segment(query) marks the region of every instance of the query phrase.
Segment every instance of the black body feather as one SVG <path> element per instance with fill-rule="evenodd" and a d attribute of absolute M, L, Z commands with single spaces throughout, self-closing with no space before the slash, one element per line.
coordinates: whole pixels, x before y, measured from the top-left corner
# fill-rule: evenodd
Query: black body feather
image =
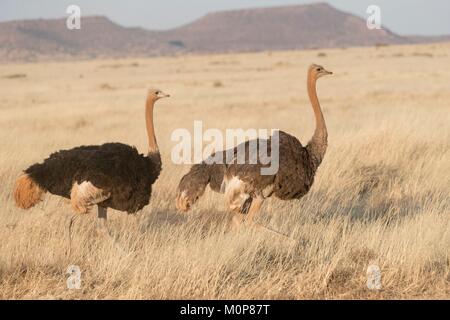
<path fill-rule="evenodd" d="M 151 153 L 146 156 L 139 154 L 136 148 L 122 143 L 107 143 L 99 146 L 82 146 L 67 150 L 63 150 L 53 153 L 42 163 L 30 166 L 25 172 L 43 189 L 53 194 L 69 198 L 73 184 L 88 181 L 98 188 L 110 194 L 108 199 L 98 204 L 103 207 L 134 213 L 148 204 L 150 199 L 153 184 L 157 179 L 161 170 L 161 158 L 159 153 Z"/>

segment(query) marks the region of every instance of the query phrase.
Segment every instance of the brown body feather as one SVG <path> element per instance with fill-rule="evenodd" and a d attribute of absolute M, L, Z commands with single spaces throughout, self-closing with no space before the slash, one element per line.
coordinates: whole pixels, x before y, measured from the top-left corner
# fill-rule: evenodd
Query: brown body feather
<path fill-rule="evenodd" d="M 178 193 L 176 206 L 182 211 L 188 211 L 192 205 L 203 195 L 208 184 L 212 190 L 216 192 L 220 192 L 226 168 L 224 164 L 207 164 L 205 161 L 199 164 L 193 165 L 190 170 L 180 181 L 178 188 Z"/>

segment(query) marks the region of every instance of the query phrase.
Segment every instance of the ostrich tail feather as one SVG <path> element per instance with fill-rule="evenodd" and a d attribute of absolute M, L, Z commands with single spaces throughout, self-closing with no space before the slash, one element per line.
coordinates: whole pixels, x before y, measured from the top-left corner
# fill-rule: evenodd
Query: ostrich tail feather
<path fill-rule="evenodd" d="M 15 184 L 14 191 L 13 193 L 15 202 L 18 207 L 24 209 L 28 209 L 32 207 L 37 204 L 41 200 L 42 196 L 45 192 L 28 174 L 22 174 L 17 180 Z"/>

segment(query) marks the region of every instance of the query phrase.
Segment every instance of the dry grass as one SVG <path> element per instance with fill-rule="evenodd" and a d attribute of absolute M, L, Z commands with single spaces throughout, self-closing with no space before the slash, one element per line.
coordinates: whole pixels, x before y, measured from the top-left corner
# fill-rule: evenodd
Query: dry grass
<path fill-rule="evenodd" d="M 450 44 L 436 44 L 425 46 L 398 46 L 328 50 L 317 61 L 318 51 L 266 53 L 44 64 L 0 65 L 0 135 L 3 149 L 0 158 L 1 198 L 0 225 L 0 299 L 42 298 L 162 298 L 286 298 L 291 299 L 330 298 L 384 299 L 397 298 L 450 298 L 450 68 Z M 191 214 L 185 216 L 175 213 L 174 200 L 176 185 L 187 167 L 172 165 L 170 133 L 181 126 L 192 130 L 194 120 L 203 120 L 205 128 L 279 128 L 295 134 L 306 144 L 313 131 L 313 118 L 305 90 L 305 70 L 310 62 L 318 62 L 335 72 L 335 76 L 319 81 L 319 92 L 329 128 L 330 146 L 311 192 L 300 201 L 288 202 L 269 200 L 258 220 L 297 238 L 295 244 L 259 231 L 244 230 L 239 233 L 228 232 L 226 208 L 220 196 L 208 192 Z M 77 217 L 74 227 L 72 251 L 69 257 L 66 226 L 72 212 L 66 200 L 47 196 L 41 204 L 27 212 L 14 208 L 11 189 L 21 170 L 57 149 L 114 141 L 134 144 L 144 152 L 146 144 L 144 131 L 143 104 L 148 86 L 157 86 L 174 97 L 159 104 L 156 111 L 156 129 L 163 156 L 164 168 L 150 205 L 136 217 L 117 212 L 110 213 L 110 228 L 121 246 L 115 246 L 97 237 L 94 231 L 94 214 Z M 369 291 L 366 286 L 366 268 L 376 262 L 382 270 L 382 291 Z M 67 290 L 65 269 L 72 264 L 80 266 L 82 273 L 82 290 Z M 210 85 L 218 79 L 227 85 L 217 90 Z M 27 74 L 25 78 L 7 78 L 12 74 Z"/>

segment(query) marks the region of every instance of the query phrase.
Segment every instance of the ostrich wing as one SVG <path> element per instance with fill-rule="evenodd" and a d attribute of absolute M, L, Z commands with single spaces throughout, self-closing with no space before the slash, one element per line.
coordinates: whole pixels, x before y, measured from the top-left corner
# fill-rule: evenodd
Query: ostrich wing
<path fill-rule="evenodd" d="M 272 185 L 275 179 L 275 175 L 264 175 L 261 173 L 263 168 L 270 167 L 270 163 L 262 160 L 260 156 L 262 156 L 258 149 L 265 145 L 267 146 L 266 156 L 270 157 L 272 152 L 270 140 L 256 139 L 258 140 L 248 141 L 234 148 L 234 157 L 232 162 L 227 165 L 226 175 L 226 179 L 224 179 L 224 184 L 227 184 L 234 176 L 244 183 L 244 192 L 251 194 L 261 194 L 264 190 Z M 239 157 L 240 150 L 244 150 L 245 147 L 245 160 L 243 164 L 242 162 L 244 159 Z M 223 190 L 227 186 L 222 185 L 221 189 Z"/>
<path fill-rule="evenodd" d="M 72 207 L 79 213 L 87 213 L 92 206 L 93 205 L 100 203 L 104 201 L 110 197 L 110 193 L 98 188 L 93 184 L 89 181 L 84 181 L 80 183 L 74 183 L 70 195 Z"/>
<path fill-rule="evenodd" d="M 238 164 L 236 160 L 227 166 L 227 180 L 235 176 L 245 184 L 245 193 L 255 193 L 265 196 L 269 196 L 274 191 L 278 198 L 287 199 L 297 198 L 306 193 L 313 181 L 314 172 L 308 153 L 297 138 L 282 131 L 279 131 L 279 141 L 278 150 L 272 149 L 272 145 L 271 140 L 266 141 L 267 149 L 267 156 L 272 158 L 271 161 L 275 159 L 275 152 L 278 152 L 279 168 L 273 175 L 263 175 L 261 169 L 271 165 L 261 161 L 260 154 L 253 143 L 245 142 L 246 158 L 246 164 Z M 256 152 L 258 160 L 256 164 L 248 164 L 247 160 L 251 159 L 250 155 L 254 156 Z M 234 150 L 236 156 L 238 147 L 237 146 Z M 259 142 L 257 145 L 262 146 Z"/>

